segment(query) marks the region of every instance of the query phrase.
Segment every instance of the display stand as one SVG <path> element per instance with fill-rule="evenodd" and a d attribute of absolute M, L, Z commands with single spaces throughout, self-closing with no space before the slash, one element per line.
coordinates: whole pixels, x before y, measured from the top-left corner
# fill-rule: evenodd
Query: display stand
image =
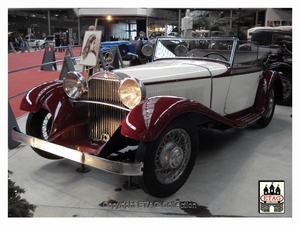
<path fill-rule="evenodd" d="M 86 173 L 90 172 L 91 169 L 88 167 L 86 167 L 84 163 L 80 163 L 82 164 L 81 165 L 80 167 L 76 169 L 76 172 L 82 173 Z M 84 162 L 84 153 L 82 153 L 82 162 L 83 162 Z"/>
<path fill-rule="evenodd" d="M 69 55 L 72 59 L 73 64 L 76 65 L 76 60 L 74 58 L 74 52 L 73 54 L 72 50 L 70 43 L 67 47 L 65 55 L 65 57 Z"/>
<path fill-rule="evenodd" d="M 14 47 L 12 42 L 9 42 L 11 50 L 15 55 L 16 51 Z"/>
<path fill-rule="evenodd" d="M 88 78 L 93 74 L 98 71 L 100 71 L 99 61 L 99 57 L 97 57 L 95 66 L 85 65 L 83 65 L 82 70 L 82 75 Z M 97 22 L 98 24 L 98 19 L 95 20 L 94 28 L 95 26 L 95 30 L 96 32 Z M 101 42 L 101 38 L 100 36 L 100 40 Z"/>
<path fill-rule="evenodd" d="M 135 190 L 140 188 L 138 184 L 133 182 L 132 178 L 134 177 L 131 176 L 126 177 L 129 179 L 124 183 L 123 188 L 127 190 Z"/>
<path fill-rule="evenodd" d="M 53 66 L 55 70 L 57 70 L 56 61 L 55 63 L 55 58 L 54 47 L 50 45 L 45 48 L 42 64 L 45 64 L 41 66 L 41 70 L 49 71 L 53 70 L 52 69 Z"/>
<path fill-rule="evenodd" d="M 59 80 L 63 80 L 64 76 L 70 71 L 74 71 L 75 69 L 72 62 L 71 58 L 68 54 L 67 56 L 65 56 L 63 64 L 61 70 Z"/>

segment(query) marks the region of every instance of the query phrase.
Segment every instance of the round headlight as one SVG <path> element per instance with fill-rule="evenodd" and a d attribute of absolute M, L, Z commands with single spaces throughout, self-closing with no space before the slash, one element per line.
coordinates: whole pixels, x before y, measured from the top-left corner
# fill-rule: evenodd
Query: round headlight
<path fill-rule="evenodd" d="M 127 78 L 123 80 L 120 86 L 119 92 L 122 103 L 130 109 L 131 109 L 137 105 L 145 96 L 145 90 L 143 84 L 138 82 L 137 80 L 131 78 Z"/>
<path fill-rule="evenodd" d="M 82 94 L 86 91 L 87 87 L 86 81 L 84 77 L 78 72 L 74 71 L 71 71 L 67 73 L 64 78 L 63 81 L 64 90 L 68 97 L 75 99 L 80 98 Z"/>
<path fill-rule="evenodd" d="M 151 45 L 147 44 L 142 47 L 142 51 L 143 55 L 147 56 L 145 57 L 150 57 L 153 53 L 153 47 Z"/>

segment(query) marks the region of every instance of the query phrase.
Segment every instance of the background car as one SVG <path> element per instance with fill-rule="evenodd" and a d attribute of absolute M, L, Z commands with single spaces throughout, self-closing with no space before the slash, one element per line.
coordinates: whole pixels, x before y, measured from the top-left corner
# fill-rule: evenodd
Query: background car
<path fill-rule="evenodd" d="M 260 51 L 266 51 L 274 53 L 276 53 L 278 48 L 279 48 L 279 43 L 284 40 L 291 41 L 292 41 L 292 31 L 290 30 L 267 29 L 266 29 L 257 29 L 252 33 L 251 40 L 251 41 L 256 42 L 259 44 Z"/>
<path fill-rule="evenodd" d="M 279 46 L 276 53 L 273 53 L 269 54 L 267 61 L 266 60 L 265 64 L 268 69 L 276 70 L 275 71 L 279 72 L 283 83 L 283 94 L 284 100 L 282 104 L 290 106 L 292 106 L 292 89 L 293 91 L 292 84 L 292 42 L 283 40 L 285 41 L 280 41 Z"/>
<path fill-rule="evenodd" d="M 154 38 L 158 37 L 165 36 L 165 33 L 164 32 L 160 32 L 156 31 L 157 32 L 153 32 L 149 34 L 149 38 Z"/>
<path fill-rule="evenodd" d="M 43 41 L 40 42 L 41 49 L 42 48 L 44 49 L 46 46 L 51 45 L 55 47 L 56 45 L 55 39 L 55 35 L 49 35 L 51 36 L 47 36 Z"/>
<path fill-rule="evenodd" d="M 129 60 L 131 59 L 131 55 L 127 53 L 130 53 L 140 55 L 142 47 L 147 44 L 149 43 L 147 38 L 136 38 L 136 40 L 132 41 L 127 41 L 123 40 L 117 41 L 113 41 L 101 42 L 101 51 L 109 51 L 109 49 L 119 48 L 122 58 L 122 59 L 126 60 L 125 59 Z"/>
<path fill-rule="evenodd" d="M 40 48 L 40 43 L 44 42 L 43 41 L 43 39 L 33 39 L 28 35 L 26 35 L 24 39 L 24 43 L 25 41 L 28 45 L 28 47 L 33 48 Z"/>

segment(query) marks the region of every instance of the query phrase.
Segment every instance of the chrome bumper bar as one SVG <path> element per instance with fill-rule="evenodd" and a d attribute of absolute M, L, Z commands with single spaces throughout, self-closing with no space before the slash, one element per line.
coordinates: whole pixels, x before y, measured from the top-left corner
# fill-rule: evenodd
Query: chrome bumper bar
<path fill-rule="evenodd" d="M 143 162 L 137 163 L 127 163 L 109 160 L 107 159 L 91 155 L 85 152 L 82 152 L 62 146 L 39 139 L 25 134 L 19 131 L 15 127 L 12 130 L 12 138 L 17 141 L 27 144 L 31 146 L 56 155 L 77 162 L 94 167 L 98 169 L 113 173 L 115 174 L 131 176 L 140 176 L 143 174 L 142 170 L 143 166 Z"/>

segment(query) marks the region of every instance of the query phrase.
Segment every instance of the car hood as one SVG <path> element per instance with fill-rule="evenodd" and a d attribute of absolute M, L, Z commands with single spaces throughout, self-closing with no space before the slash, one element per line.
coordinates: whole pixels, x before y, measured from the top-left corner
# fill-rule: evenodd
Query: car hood
<path fill-rule="evenodd" d="M 217 75 L 223 74 L 227 71 L 227 67 L 224 64 L 207 61 L 183 60 L 161 60 L 142 65 L 141 65 L 115 70 L 115 73 L 122 73 L 127 75 L 138 79 L 144 83 L 144 84 L 152 82 L 183 79 L 198 77 L 216 76 Z"/>

